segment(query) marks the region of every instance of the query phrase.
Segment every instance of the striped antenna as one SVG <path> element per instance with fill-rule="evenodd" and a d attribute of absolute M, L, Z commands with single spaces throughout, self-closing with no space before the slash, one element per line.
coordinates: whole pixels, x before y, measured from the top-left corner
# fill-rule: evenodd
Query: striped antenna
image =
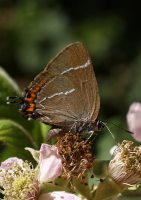
<path fill-rule="evenodd" d="M 6 97 L 6 103 L 9 104 L 14 103 L 18 103 L 19 101 L 19 97 L 17 96 L 12 96 L 10 97 Z"/>

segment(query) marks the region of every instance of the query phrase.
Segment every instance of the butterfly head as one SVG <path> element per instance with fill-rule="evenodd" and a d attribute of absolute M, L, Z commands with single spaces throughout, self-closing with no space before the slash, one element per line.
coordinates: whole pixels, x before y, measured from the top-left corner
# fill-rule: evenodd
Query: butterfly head
<path fill-rule="evenodd" d="M 105 126 L 103 122 L 101 120 L 97 120 L 96 123 L 95 130 L 97 131 L 101 131 L 104 126 Z"/>

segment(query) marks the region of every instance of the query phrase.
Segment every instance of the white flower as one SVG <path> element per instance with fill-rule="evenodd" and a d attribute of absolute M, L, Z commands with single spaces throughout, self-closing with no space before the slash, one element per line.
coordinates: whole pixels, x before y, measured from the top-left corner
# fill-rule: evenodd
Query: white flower
<path fill-rule="evenodd" d="M 80 200 L 80 198 L 75 195 L 62 191 L 56 192 L 58 191 L 47 193 L 41 193 L 42 184 L 45 183 L 52 181 L 56 178 L 61 175 L 62 169 L 62 164 L 60 155 L 59 155 L 57 147 L 46 144 L 42 144 L 40 150 L 37 152 L 36 150 L 29 148 L 25 148 L 30 151 L 34 158 L 35 156 L 37 161 L 38 159 L 38 164 L 36 168 L 34 169 L 31 164 L 15 157 L 11 158 L 8 159 L 1 163 L 0 170 L 0 187 L 4 189 L 0 191 L 2 192 L 4 196 L 4 200 L 33 200 L 37 199 L 42 200 L 50 200 L 61 199 Z"/>
<path fill-rule="evenodd" d="M 21 166 L 22 169 L 23 165 L 23 160 L 21 159 L 16 158 L 18 157 L 13 157 L 11 158 L 10 158 L 1 163 L 0 170 L 0 181 L 4 180 L 3 179 L 3 177 L 8 169 L 10 172 L 10 169 L 12 174 L 12 169 L 14 166 L 16 162 L 19 166 Z"/>
<path fill-rule="evenodd" d="M 22 200 L 29 199 L 33 200 L 39 192 L 40 188 L 39 187 L 38 181 L 36 177 L 37 170 L 33 168 L 31 164 L 15 157 L 11 157 L 13 158 L 10 158 L 1 163 L 0 170 L 0 184 L 1 188 L 4 188 L 1 191 L 4 196 L 4 200 L 16 200 L 20 199 Z"/>
<path fill-rule="evenodd" d="M 137 102 L 133 103 L 132 103 L 129 108 L 127 115 L 127 122 L 129 130 L 130 131 L 134 134 L 133 135 L 134 139 L 140 142 L 141 142 L 141 103 Z"/>
<path fill-rule="evenodd" d="M 141 183 L 141 148 L 133 145 L 133 142 L 129 141 L 123 141 L 122 143 L 118 145 L 118 150 L 113 159 L 110 161 L 108 169 L 110 177 L 117 183 L 124 186 L 136 184 Z"/>

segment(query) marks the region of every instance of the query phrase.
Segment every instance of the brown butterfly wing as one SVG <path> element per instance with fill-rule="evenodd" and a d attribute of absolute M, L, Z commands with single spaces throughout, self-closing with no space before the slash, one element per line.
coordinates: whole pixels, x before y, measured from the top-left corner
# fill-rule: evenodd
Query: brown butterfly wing
<path fill-rule="evenodd" d="M 72 124 L 76 121 L 95 121 L 98 115 L 100 106 L 100 100 L 97 82 L 96 79 L 90 57 L 88 53 L 81 42 L 77 42 L 69 45 L 63 50 L 52 60 L 49 63 L 45 68 L 34 80 L 29 86 L 30 90 L 40 83 L 41 81 L 45 83 L 41 88 L 37 95 L 36 108 L 35 112 L 40 115 L 39 120 L 45 123 L 61 126 Z"/>

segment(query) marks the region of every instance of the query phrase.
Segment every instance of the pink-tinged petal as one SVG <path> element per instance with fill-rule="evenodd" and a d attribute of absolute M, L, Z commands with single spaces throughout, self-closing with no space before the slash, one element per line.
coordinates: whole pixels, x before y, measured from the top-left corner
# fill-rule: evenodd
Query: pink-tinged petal
<path fill-rule="evenodd" d="M 114 157 L 119 151 L 119 149 L 117 145 L 116 145 L 112 147 L 109 152 L 110 152 L 110 155 Z"/>
<path fill-rule="evenodd" d="M 129 110 L 127 114 L 127 122 L 129 130 L 129 131 L 133 132 L 133 135 L 134 139 L 140 142 L 141 142 L 141 103 L 137 102 L 136 103 L 132 103 L 129 108 Z"/>
<path fill-rule="evenodd" d="M 12 168 L 15 164 L 15 163 L 21 166 L 23 165 L 23 160 L 16 157 L 12 157 L 10 158 L 9 158 L 1 163 L 0 168 L 1 169 L 8 169 Z"/>
<path fill-rule="evenodd" d="M 58 192 L 55 192 L 47 193 L 40 195 L 39 199 L 37 200 L 81 200 L 81 198 L 73 194 L 62 191 Z"/>
<path fill-rule="evenodd" d="M 62 171 L 62 163 L 60 155 L 59 155 L 57 147 L 46 144 L 42 144 L 40 149 L 39 164 L 40 169 L 39 178 L 40 183 L 51 181 L 52 181 L 56 178 L 61 175 Z"/>

